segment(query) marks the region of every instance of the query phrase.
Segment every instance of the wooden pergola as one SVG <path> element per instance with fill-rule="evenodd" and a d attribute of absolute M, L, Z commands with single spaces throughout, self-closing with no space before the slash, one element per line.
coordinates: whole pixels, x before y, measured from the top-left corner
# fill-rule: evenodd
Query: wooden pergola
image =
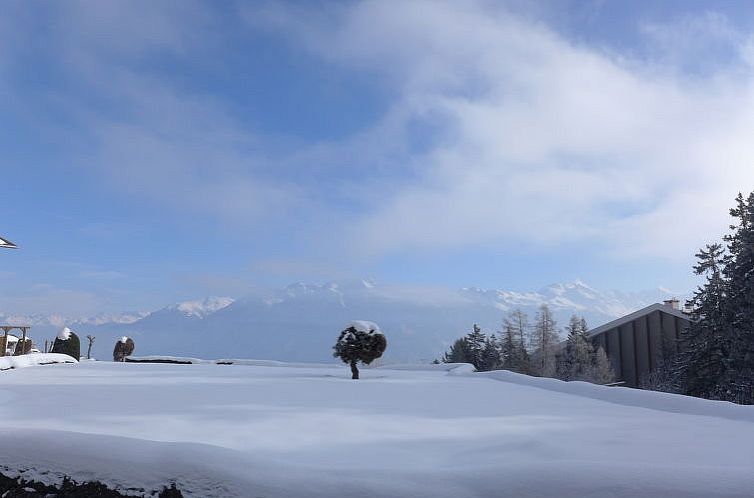
<path fill-rule="evenodd" d="M 2 343 L 2 348 L 0 351 L 0 356 L 5 356 L 7 349 L 7 339 L 8 333 L 12 330 L 17 329 L 22 332 L 22 337 L 21 341 L 22 353 L 24 352 L 27 336 L 27 331 L 32 327 L 28 326 L 22 326 L 0 325 L 0 330 L 3 330 Z M 7 239 L 0 237 L 0 248 L 17 249 L 17 245 Z"/>
<path fill-rule="evenodd" d="M 3 330 L 3 335 L 0 341 L 2 347 L 0 351 L 0 356 L 6 356 L 7 346 L 7 337 L 10 331 L 17 329 L 21 331 L 22 333 L 21 345 L 22 349 L 22 355 L 24 350 L 26 342 L 27 336 L 27 331 L 32 327 L 28 326 L 8 325 L 0 325 L 0 330 Z"/>
<path fill-rule="evenodd" d="M 2 343 L 2 348 L 0 351 L 0 356 L 5 356 L 7 349 L 7 338 L 8 334 L 11 330 L 18 329 L 22 331 L 22 351 L 26 344 L 27 332 L 31 327 L 29 326 L 22 326 L 0 325 L 0 330 L 3 330 Z M 16 244 L 0 236 L 0 248 L 17 249 Z"/>

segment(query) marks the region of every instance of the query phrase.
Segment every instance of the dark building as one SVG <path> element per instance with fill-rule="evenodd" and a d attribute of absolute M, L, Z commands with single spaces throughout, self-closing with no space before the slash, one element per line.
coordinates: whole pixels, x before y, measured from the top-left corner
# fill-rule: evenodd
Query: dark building
<path fill-rule="evenodd" d="M 681 331 L 690 324 L 690 316 L 678 308 L 678 300 L 672 300 L 652 305 L 593 329 L 589 333 L 595 348 L 602 347 L 609 358 L 615 373 L 616 381 L 621 381 L 631 387 L 638 387 L 644 375 L 657 369 L 663 362 L 677 353 Z"/>

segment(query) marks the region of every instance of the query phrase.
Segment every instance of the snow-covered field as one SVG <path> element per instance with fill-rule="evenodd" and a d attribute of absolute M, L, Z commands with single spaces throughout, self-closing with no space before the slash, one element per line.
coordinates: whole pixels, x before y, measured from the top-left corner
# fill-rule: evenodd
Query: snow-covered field
<path fill-rule="evenodd" d="M 208 497 L 456 497 L 754 497 L 754 408 L 668 395 L 531 378 L 505 372 L 472 373 L 464 366 L 448 372 L 446 366 L 363 369 L 361 381 L 352 381 L 346 367 L 267 366 L 202 364 L 182 365 L 82 362 L 78 364 L 48 365 L 0 372 L 0 468 L 51 481 L 65 473 L 79 480 L 97 479 L 116 486 L 157 489 L 174 480 L 187 496 Z"/>

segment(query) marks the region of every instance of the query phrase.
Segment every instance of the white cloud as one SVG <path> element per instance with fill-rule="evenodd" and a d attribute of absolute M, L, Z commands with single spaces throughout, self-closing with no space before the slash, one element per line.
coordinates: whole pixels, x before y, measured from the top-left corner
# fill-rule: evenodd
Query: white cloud
<path fill-rule="evenodd" d="M 487 242 L 511 245 L 522 243 L 557 244 L 566 241 L 600 243 L 616 256 L 686 258 L 703 242 L 718 235 L 726 225 L 727 210 L 736 192 L 754 187 L 754 99 L 751 70 L 740 57 L 706 75 L 690 75 L 671 66 L 669 58 L 652 53 L 640 60 L 573 43 L 544 26 L 523 20 L 488 2 L 409 2 L 400 4 L 369 0 L 353 4 L 328 17 L 293 9 L 269 8 L 249 13 L 256 23 L 289 34 L 325 60 L 376 74 L 396 97 L 389 113 L 394 138 L 409 129 L 408 122 L 429 115 L 440 122 L 440 140 L 417 156 L 404 144 L 382 143 L 382 148 L 408 152 L 394 161 L 394 169 L 411 168 L 406 180 L 393 185 L 350 227 L 351 239 L 373 254 L 467 246 Z M 697 23 L 686 21 L 685 31 L 735 44 L 732 50 L 746 54 L 745 37 L 733 36 L 730 26 L 717 16 L 708 16 Z M 667 29 L 643 27 L 657 38 L 664 32 L 667 44 L 673 43 Z M 385 152 L 365 149 L 362 163 Z M 385 123 L 377 123 L 375 133 L 385 134 Z"/>
<path fill-rule="evenodd" d="M 350 256 L 451 249 L 488 243 L 509 246 L 572 243 L 596 244 L 617 256 L 684 258 L 727 226 L 727 209 L 737 191 L 754 187 L 754 115 L 750 37 L 736 31 L 721 15 L 709 14 L 670 25 L 648 24 L 636 27 L 648 36 L 653 51 L 643 60 L 573 42 L 540 23 L 512 15 L 497 3 L 481 1 L 411 2 L 400 3 L 366 0 L 317 10 L 304 5 L 245 7 L 244 14 L 252 27 L 281 33 L 329 64 L 371 74 L 392 100 L 381 118 L 365 130 L 338 140 L 297 146 L 288 153 L 270 152 L 269 137 L 258 137 L 229 113 L 222 97 L 193 93 L 166 77 L 147 72 L 138 62 L 167 53 L 167 59 L 216 56 L 216 20 L 206 4 L 187 2 L 83 2 L 56 5 L 54 29 L 36 35 L 67 63 L 74 93 L 18 96 L 53 104 L 78 125 L 68 135 L 77 148 L 76 165 L 99 173 L 115 191 L 124 191 L 157 206 L 168 206 L 188 219 L 199 213 L 246 228 L 254 224 L 282 227 L 309 252 L 328 252 L 336 267 L 354 266 L 342 249 L 351 240 Z M 703 47 L 707 39 L 739 56 L 714 66 L 711 73 L 689 75 L 680 69 L 694 55 L 677 51 L 691 40 Z M 320 273 L 316 259 L 304 254 L 305 264 L 277 264 L 277 272 Z M 0 37 L 11 46 L 24 46 L 31 38 L 0 29 Z M 7 48 L 0 53 L 0 71 L 8 57 Z M 285 261 L 286 255 L 277 255 L 268 261 Z"/>

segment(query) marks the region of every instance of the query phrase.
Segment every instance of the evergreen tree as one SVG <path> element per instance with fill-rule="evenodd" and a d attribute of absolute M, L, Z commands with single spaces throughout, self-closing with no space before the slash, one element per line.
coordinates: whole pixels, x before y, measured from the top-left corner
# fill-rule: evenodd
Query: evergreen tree
<path fill-rule="evenodd" d="M 485 341 L 480 360 L 480 365 L 476 368 L 480 371 L 489 371 L 499 369 L 501 366 L 501 350 L 499 342 L 493 332 Z"/>
<path fill-rule="evenodd" d="M 472 357 L 467 342 L 466 337 L 463 337 L 456 340 L 450 348 L 450 350 L 444 354 L 442 361 L 445 363 L 472 363 Z"/>
<path fill-rule="evenodd" d="M 559 338 L 556 327 L 556 323 L 548 306 L 544 303 L 537 314 L 533 331 L 531 338 L 531 343 L 534 350 L 535 359 L 533 367 L 535 374 L 542 377 L 554 377 L 556 373 L 556 355 Z"/>
<path fill-rule="evenodd" d="M 614 381 L 615 375 L 609 360 L 603 348 L 599 347 L 595 355 L 595 364 L 592 376 L 592 380 L 594 383 L 603 385 L 608 384 Z"/>
<path fill-rule="evenodd" d="M 513 324 L 504 319 L 501 347 L 501 367 L 508 370 L 517 371 L 516 362 L 516 356 L 518 352 L 518 345 L 515 338 L 515 330 Z"/>
<path fill-rule="evenodd" d="M 472 330 L 466 337 L 467 351 L 468 351 L 470 363 L 472 363 L 477 370 L 481 370 L 483 365 L 483 356 L 485 347 L 486 337 L 481 331 L 481 328 L 475 323 Z"/>
<path fill-rule="evenodd" d="M 580 318 L 573 314 L 567 327 L 568 335 L 565 348 L 563 355 L 563 360 L 559 377 L 564 380 L 571 380 L 592 381 L 596 359 L 594 349 L 591 341 L 589 337 L 586 322 L 583 317 Z"/>
<path fill-rule="evenodd" d="M 78 360 L 80 359 L 80 341 L 78 336 L 70 328 L 66 327 L 57 335 L 51 350 L 52 353 L 59 353 L 66 354 Z"/>
<path fill-rule="evenodd" d="M 694 273 L 707 277 L 705 283 L 696 290 L 691 301 L 693 307 L 691 323 L 681 336 L 681 352 L 674 360 L 671 371 L 679 392 L 693 396 L 717 399 L 725 399 L 725 393 L 720 391 L 720 383 L 727 375 L 731 350 L 729 321 L 726 304 L 727 284 L 722 274 L 723 267 L 729 258 L 721 244 L 712 244 L 703 249 L 696 255 L 698 262 L 694 267 Z M 668 380 L 659 373 L 653 380 L 660 387 L 668 388 Z"/>
<path fill-rule="evenodd" d="M 479 371 L 485 371 L 500 368 L 501 362 L 501 357 L 500 344 L 493 333 L 489 338 L 483 333 L 478 325 L 474 324 L 472 331 L 465 336 L 456 340 L 448 352 L 444 353 L 443 362 L 448 363 L 470 363 Z"/>
<path fill-rule="evenodd" d="M 135 348 L 135 344 L 133 340 L 129 337 L 123 336 L 120 340 L 116 341 L 113 352 L 113 362 L 125 362 L 126 357 L 131 356 Z"/>
<path fill-rule="evenodd" d="M 736 206 L 729 211 L 736 221 L 731 227 L 732 233 L 724 238 L 727 243 L 729 255 L 723 270 L 727 282 L 726 304 L 723 309 L 730 327 L 730 349 L 727 364 L 728 368 L 724 378 L 719 380 L 721 398 L 740 403 L 754 404 L 754 191 L 746 199 L 740 192 L 736 199 Z"/>

